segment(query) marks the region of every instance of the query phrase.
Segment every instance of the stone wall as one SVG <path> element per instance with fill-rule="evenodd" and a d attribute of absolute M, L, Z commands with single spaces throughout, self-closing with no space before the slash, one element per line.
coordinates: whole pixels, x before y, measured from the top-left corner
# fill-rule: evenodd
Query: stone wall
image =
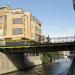
<path fill-rule="evenodd" d="M 26 56 L 22 53 L 16 54 L 5 54 L 0 52 L 0 74 L 11 72 L 22 69 L 27 68 L 32 66 L 41 64 L 43 62 L 40 60 L 40 56 Z"/>

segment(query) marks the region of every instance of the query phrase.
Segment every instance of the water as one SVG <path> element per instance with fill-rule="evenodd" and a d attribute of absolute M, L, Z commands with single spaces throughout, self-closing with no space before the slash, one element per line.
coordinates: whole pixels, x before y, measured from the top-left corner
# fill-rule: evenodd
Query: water
<path fill-rule="evenodd" d="M 65 59 L 61 58 L 62 59 L 57 60 L 57 62 L 51 63 L 53 64 L 42 66 L 44 65 L 39 65 L 33 68 L 27 70 L 17 71 L 12 73 L 6 74 L 4 75 L 66 75 L 69 67 L 71 63 L 71 60 L 69 58 L 67 62 L 66 63 Z"/>

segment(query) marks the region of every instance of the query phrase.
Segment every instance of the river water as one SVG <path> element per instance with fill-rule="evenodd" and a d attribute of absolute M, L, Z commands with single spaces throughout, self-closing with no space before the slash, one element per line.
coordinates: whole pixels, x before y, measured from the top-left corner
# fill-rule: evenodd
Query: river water
<path fill-rule="evenodd" d="M 67 72 L 70 66 L 71 62 L 71 60 L 69 58 L 67 62 L 66 63 L 65 59 L 62 58 L 53 63 L 48 65 L 42 66 L 44 65 L 39 65 L 37 66 L 26 70 L 25 68 L 25 70 L 17 71 L 12 73 L 6 74 L 4 75 L 67 75 Z"/>

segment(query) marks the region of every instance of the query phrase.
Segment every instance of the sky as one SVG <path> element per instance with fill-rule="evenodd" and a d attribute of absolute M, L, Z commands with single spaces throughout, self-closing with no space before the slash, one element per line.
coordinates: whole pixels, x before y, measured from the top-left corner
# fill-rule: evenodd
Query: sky
<path fill-rule="evenodd" d="M 42 23 L 42 31 L 45 36 L 55 37 L 67 36 L 71 36 L 75 35 L 75 12 L 73 8 L 73 4 L 72 0 L 0 0 L 0 7 L 8 5 L 12 8 L 14 9 L 17 8 L 22 8 L 22 9 L 27 11 L 31 11 L 33 16 L 37 17 Z"/>

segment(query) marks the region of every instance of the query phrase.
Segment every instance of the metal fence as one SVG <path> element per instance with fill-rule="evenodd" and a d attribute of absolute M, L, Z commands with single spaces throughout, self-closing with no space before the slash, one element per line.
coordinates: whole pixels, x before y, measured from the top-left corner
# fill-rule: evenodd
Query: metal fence
<path fill-rule="evenodd" d="M 28 40 L 1 40 L 0 38 L 0 46 L 22 46 L 29 45 L 27 46 L 36 45 L 42 44 L 39 42 Z M 46 42 L 49 43 L 47 42 L 52 43 L 59 43 L 70 42 L 74 42 L 75 40 L 75 36 L 70 36 L 68 37 L 53 37 L 51 38 L 47 37 Z M 44 44 L 45 44 L 45 43 L 44 42 Z"/>
<path fill-rule="evenodd" d="M 67 42 L 71 42 L 75 41 L 75 36 L 71 36 L 67 37 L 53 37 L 49 38 L 49 36 L 46 41 L 48 42 L 55 43 L 62 43 Z"/>
<path fill-rule="evenodd" d="M 38 42 L 33 41 L 29 40 L 31 41 L 27 40 L 13 40 L 15 41 L 11 40 L 6 41 L 8 40 L 0 40 L 0 46 L 26 46 L 24 45 L 29 46 L 34 45 Z"/>

